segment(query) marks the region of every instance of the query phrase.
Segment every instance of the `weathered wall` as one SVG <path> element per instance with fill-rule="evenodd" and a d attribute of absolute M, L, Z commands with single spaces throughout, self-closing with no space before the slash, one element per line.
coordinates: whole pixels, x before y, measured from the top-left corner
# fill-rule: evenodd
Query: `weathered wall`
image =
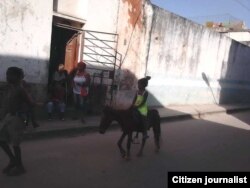
<path fill-rule="evenodd" d="M 23 68 L 26 76 L 25 79 L 32 83 L 46 84 L 47 82 L 48 62 L 50 54 L 51 29 L 52 23 L 52 13 L 53 1 L 51 0 L 42 1 L 24 0 L 2 0 L 0 3 L 0 34 L 1 32 L 0 43 L 0 81 L 5 81 L 5 75 L 6 69 L 10 66 L 17 66 Z"/>
<path fill-rule="evenodd" d="M 120 76 L 120 89 L 116 97 L 116 104 L 121 107 L 126 107 L 131 104 L 133 98 L 135 93 L 136 86 L 136 82 L 138 78 L 144 77 L 146 70 L 147 55 L 148 53 L 149 41 L 153 11 L 150 3 L 146 0 L 120 0 L 119 15 L 117 32 L 119 35 L 118 50 L 122 55 L 123 59 L 121 68 L 122 70 Z"/>
<path fill-rule="evenodd" d="M 148 63 L 147 68 L 147 74 L 153 77 L 148 88 L 151 94 L 150 101 L 151 105 L 187 104 L 195 104 L 245 102 L 240 99 L 245 99 L 249 92 L 248 88 L 250 81 L 250 48 L 232 40 L 222 34 L 217 33 L 204 27 L 179 16 L 173 14 L 157 7 L 154 7 L 154 15 Z"/>
<path fill-rule="evenodd" d="M 248 46 L 250 46 L 250 32 L 246 31 L 242 31 L 244 32 L 229 32 L 224 34 L 229 37 L 230 37 L 230 38 L 235 40 L 239 42 Z"/>
<path fill-rule="evenodd" d="M 244 41 L 242 42 L 246 41 L 250 41 L 250 32 L 246 31 L 248 32 L 241 31 L 243 32 L 229 32 L 224 34 L 231 38 L 237 41 L 241 41 L 239 42 Z"/>
<path fill-rule="evenodd" d="M 54 0 L 54 8 L 53 6 L 54 11 L 55 11 L 62 14 L 74 17 L 74 18 L 78 18 L 84 20 L 86 20 L 87 16 L 88 0 Z"/>
<path fill-rule="evenodd" d="M 232 40 L 224 35 L 213 31 L 186 19 L 151 5 L 148 0 L 109 0 L 101 1 L 94 0 L 89 3 L 87 23 L 85 29 L 115 33 L 119 33 L 118 50 L 123 58 L 121 66 L 120 81 L 120 87 L 114 102 L 119 106 L 125 108 L 129 106 L 133 98 L 137 79 L 149 74 L 152 78 L 149 83 L 148 89 L 150 93 L 149 102 L 150 105 L 191 104 L 227 103 L 247 101 L 249 83 L 250 79 L 248 75 L 249 67 L 249 48 Z"/>
<path fill-rule="evenodd" d="M 241 102 L 249 100 L 250 67 L 249 58 L 250 51 L 249 47 L 243 45 L 193 22 L 151 5 L 148 0 L 89 0 L 88 4 L 85 29 L 119 34 L 117 50 L 123 55 L 120 76 L 120 87 L 115 99 L 116 104 L 122 107 L 129 106 L 134 95 L 137 79 L 147 75 L 152 77 L 149 83 L 148 89 L 150 93 L 149 101 L 150 105 L 189 104 Z M 50 54 L 51 32 L 53 9 L 53 1 L 13 0 L 1 0 L 0 5 L 0 67 L 0 81 L 5 81 L 5 70 L 10 66 L 18 66 L 24 69 L 27 81 L 45 86 L 48 79 L 48 63 Z"/>
<path fill-rule="evenodd" d="M 117 27 L 117 22 L 118 16 L 117 16 L 119 9 L 119 4 L 120 0 L 89 0 L 87 10 L 87 21 L 84 27 L 84 29 L 88 30 L 92 30 L 101 32 L 116 33 Z"/>

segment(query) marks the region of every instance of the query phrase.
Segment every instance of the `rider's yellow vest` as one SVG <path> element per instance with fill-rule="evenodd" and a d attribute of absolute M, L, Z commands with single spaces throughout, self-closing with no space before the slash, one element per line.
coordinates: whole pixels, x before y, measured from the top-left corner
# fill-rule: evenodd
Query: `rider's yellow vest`
<path fill-rule="evenodd" d="M 147 116 L 148 110 L 147 104 L 146 101 L 143 105 L 138 108 L 137 108 L 141 115 L 146 116 Z M 145 91 L 142 95 L 140 95 L 137 93 L 135 104 L 136 107 L 139 106 L 144 99 L 144 95 Z"/>

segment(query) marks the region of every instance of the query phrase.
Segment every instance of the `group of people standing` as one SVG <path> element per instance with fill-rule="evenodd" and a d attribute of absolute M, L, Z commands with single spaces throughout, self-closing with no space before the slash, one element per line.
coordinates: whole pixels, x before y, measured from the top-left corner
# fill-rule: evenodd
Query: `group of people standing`
<path fill-rule="evenodd" d="M 83 123 L 85 122 L 84 117 L 85 112 L 86 114 L 87 108 L 87 101 L 89 93 L 90 80 L 90 76 L 88 72 L 86 72 L 86 64 L 83 62 L 79 62 L 75 70 L 73 70 L 69 75 L 64 68 L 64 64 L 60 64 L 57 71 L 53 75 L 52 81 L 49 87 L 49 95 L 47 105 L 48 119 L 51 120 L 52 118 L 53 112 L 58 111 L 59 113 L 59 118 L 64 121 L 65 107 L 68 102 L 70 97 L 72 96 L 75 109 L 74 116 L 71 118 L 75 119 L 80 118 Z"/>

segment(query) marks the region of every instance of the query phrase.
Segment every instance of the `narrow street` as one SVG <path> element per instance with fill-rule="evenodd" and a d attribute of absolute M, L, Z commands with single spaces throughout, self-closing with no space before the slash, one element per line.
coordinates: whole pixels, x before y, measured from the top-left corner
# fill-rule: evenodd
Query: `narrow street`
<path fill-rule="evenodd" d="M 10 177 L 0 174 L 0 184 L 1 188 L 67 188 L 130 188 L 167 188 L 167 171 L 249 171 L 250 167 L 250 116 L 249 111 L 230 115 L 222 114 L 206 116 L 201 120 L 188 120 L 162 123 L 162 148 L 160 153 L 155 153 L 152 132 L 149 133 L 150 137 L 145 147 L 144 156 L 139 159 L 136 155 L 140 145 L 132 145 L 132 155 L 130 161 L 126 161 L 121 158 L 116 144 L 121 133 L 117 130 L 108 130 L 104 136 L 97 133 L 89 133 L 89 134 L 29 141 L 23 142 L 23 158 L 27 173 L 19 177 Z M 1 149 L 0 152 L 0 170 L 4 167 L 8 161 Z"/>

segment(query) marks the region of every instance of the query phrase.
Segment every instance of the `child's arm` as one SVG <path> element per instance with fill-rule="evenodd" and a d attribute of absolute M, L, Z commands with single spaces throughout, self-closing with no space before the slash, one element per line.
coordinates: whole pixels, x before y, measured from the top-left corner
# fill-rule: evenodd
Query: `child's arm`
<path fill-rule="evenodd" d="M 22 89 L 21 92 L 21 96 L 25 103 L 26 103 L 31 106 L 35 106 L 35 102 L 32 98 L 27 92 L 25 89 Z"/>

